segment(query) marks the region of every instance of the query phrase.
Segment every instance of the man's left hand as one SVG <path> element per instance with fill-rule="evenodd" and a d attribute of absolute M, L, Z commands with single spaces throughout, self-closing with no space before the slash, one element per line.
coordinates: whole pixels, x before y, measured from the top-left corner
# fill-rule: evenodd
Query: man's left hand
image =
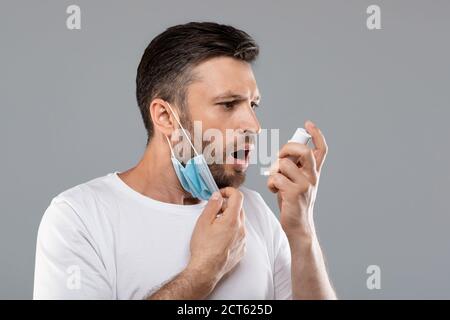
<path fill-rule="evenodd" d="M 328 148 L 324 137 L 319 128 L 314 125 L 310 120 L 305 123 L 305 130 L 311 135 L 315 148 L 312 149 L 305 145 L 298 143 L 290 142 L 283 146 L 279 153 L 279 168 L 278 172 L 271 174 L 267 182 L 267 186 L 273 193 L 277 193 L 278 203 L 280 210 L 280 222 L 284 230 L 288 237 L 306 235 L 308 236 L 315 235 L 315 231 L 313 217 L 313 209 L 317 192 L 321 170 L 328 151 Z"/>

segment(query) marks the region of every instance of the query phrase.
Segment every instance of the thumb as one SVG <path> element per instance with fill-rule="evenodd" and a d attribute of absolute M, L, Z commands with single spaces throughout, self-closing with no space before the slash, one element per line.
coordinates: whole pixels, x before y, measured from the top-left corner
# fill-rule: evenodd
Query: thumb
<path fill-rule="evenodd" d="M 215 220 L 216 216 L 219 212 L 221 210 L 223 199 L 220 193 L 218 192 L 214 192 L 210 198 L 201 215 L 201 217 L 205 219 L 209 222 L 211 222 Z"/>

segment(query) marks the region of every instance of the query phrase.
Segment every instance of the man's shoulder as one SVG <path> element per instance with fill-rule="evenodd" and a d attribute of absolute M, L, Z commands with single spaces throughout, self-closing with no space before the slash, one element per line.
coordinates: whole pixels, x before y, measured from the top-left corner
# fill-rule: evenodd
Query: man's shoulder
<path fill-rule="evenodd" d="M 106 213 L 111 211 L 107 209 L 108 203 L 114 202 L 114 195 L 113 186 L 114 182 L 112 173 L 92 179 L 74 186 L 58 194 L 52 198 L 42 217 L 39 229 L 39 234 L 43 235 L 61 231 L 62 230 L 66 233 L 76 233 L 82 230 L 89 230 L 93 234 L 92 230 L 101 230 L 106 225 L 110 215 Z"/>
<path fill-rule="evenodd" d="M 111 183 L 111 177 L 112 173 L 92 179 L 74 186 L 59 193 L 55 198 L 66 199 L 71 199 L 82 198 L 88 196 L 90 196 L 107 191 L 108 191 L 108 187 Z"/>
<path fill-rule="evenodd" d="M 52 199 L 51 203 L 57 203 L 64 202 L 71 206 L 74 210 L 97 206 L 99 202 L 104 202 L 109 196 L 110 198 L 113 191 L 111 187 L 112 185 L 112 178 L 113 173 L 108 173 L 108 174 L 101 176 L 92 179 L 74 186 L 59 193 Z"/>

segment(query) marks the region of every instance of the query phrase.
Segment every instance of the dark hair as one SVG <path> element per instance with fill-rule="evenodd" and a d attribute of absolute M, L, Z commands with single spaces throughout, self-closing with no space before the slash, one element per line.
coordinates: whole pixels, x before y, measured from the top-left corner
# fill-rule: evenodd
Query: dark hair
<path fill-rule="evenodd" d="M 137 70 L 136 85 L 136 94 L 137 100 L 148 136 L 147 145 L 153 134 L 153 125 L 149 112 L 149 103 L 156 98 L 160 98 L 172 104 L 177 104 L 181 107 L 185 106 L 186 88 L 194 79 L 190 71 L 198 64 L 210 58 L 221 56 L 228 56 L 248 62 L 254 61 L 258 55 L 259 48 L 255 41 L 245 32 L 228 25 L 224 25 L 210 22 L 191 22 L 187 24 L 172 26 L 154 38 L 147 47 L 142 57 Z"/>

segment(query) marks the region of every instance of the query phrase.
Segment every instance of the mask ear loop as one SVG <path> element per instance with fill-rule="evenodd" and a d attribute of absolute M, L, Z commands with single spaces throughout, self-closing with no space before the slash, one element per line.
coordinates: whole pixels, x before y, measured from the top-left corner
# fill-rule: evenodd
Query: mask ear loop
<path fill-rule="evenodd" d="M 194 151 L 195 155 L 197 156 L 199 155 L 191 141 L 182 125 L 180 121 L 174 112 L 172 108 L 168 102 L 166 102 L 174 117 L 177 122 L 182 130 L 183 133 L 186 138 L 189 142 L 190 145 Z M 173 153 L 172 149 L 171 147 L 172 155 Z M 167 136 L 166 137 L 168 140 Z M 170 146 L 170 143 L 169 144 Z"/>
<path fill-rule="evenodd" d="M 171 155 L 174 159 L 175 157 L 175 155 L 173 149 L 171 145 L 171 143 L 168 137 L 165 135 L 166 138 L 168 142 L 171 153 Z"/>

